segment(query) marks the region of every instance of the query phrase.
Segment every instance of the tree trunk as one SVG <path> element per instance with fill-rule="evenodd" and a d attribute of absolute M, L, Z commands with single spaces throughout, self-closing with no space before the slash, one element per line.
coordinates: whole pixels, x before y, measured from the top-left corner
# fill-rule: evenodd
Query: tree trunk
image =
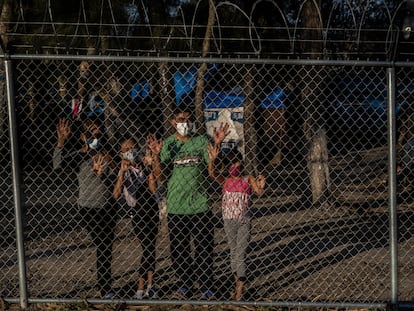
<path fill-rule="evenodd" d="M 313 204 L 322 203 L 329 199 L 330 183 L 328 161 L 327 140 L 323 117 L 323 97 L 319 94 L 323 94 L 324 82 L 323 75 L 320 71 L 325 70 L 321 67 L 316 68 L 308 66 L 304 68 L 305 73 L 301 75 L 303 77 L 302 96 L 302 103 L 304 107 L 305 114 L 304 131 L 309 146 L 308 161 L 308 167 L 312 193 Z"/>
<path fill-rule="evenodd" d="M 244 106 L 244 128 L 245 150 L 245 158 L 252 159 L 248 161 L 245 161 L 245 165 L 246 171 L 250 174 L 257 175 L 257 160 L 255 156 L 256 152 L 256 147 L 257 141 L 256 132 L 254 124 L 254 112 L 255 108 L 254 97 L 254 91 L 255 87 L 254 83 L 255 79 L 255 68 L 253 65 L 251 68 L 247 68 L 244 77 L 244 85 L 243 89 L 245 97 Z"/>
<path fill-rule="evenodd" d="M 147 0 L 147 5 L 149 12 L 150 17 L 150 21 L 149 21 L 151 25 L 156 25 L 152 31 L 153 48 L 157 51 L 164 50 L 167 48 L 162 40 L 164 32 L 168 30 L 165 26 L 167 24 L 166 19 L 166 9 L 164 1 L 156 0 Z"/>
<path fill-rule="evenodd" d="M 169 71 L 169 65 L 166 61 L 164 62 L 160 62 L 158 68 L 159 79 L 160 95 L 162 103 L 163 118 L 164 136 L 166 137 L 174 133 L 174 130 L 170 122 L 173 111 L 174 100 L 172 99 L 173 88 L 171 84 L 172 79 L 171 75 Z"/>
<path fill-rule="evenodd" d="M 328 162 L 327 141 L 325 129 L 322 127 L 318 127 L 317 130 L 309 141 L 309 145 L 308 168 L 310 173 L 310 177 L 312 193 L 312 202 L 315 204 L 319 203 L 322 204 L 328 200 L 329 196 L 330 182 Z"/>
<path fill-rule="evenodd" d="M 323 103 L 323 98 L 318 94 L 323 94 L 323 76 L 324 68 L 307 67 L 305 70 L 306 75 L 303 79 L 302 96 L 302 100 L 305 110 L 305 118 L 304 131 L 309 144 L 308 165 L 312 194 L 312 199 L 314 204 L 324 204 L 328 198 L 330 183 L 328 160 L 327 141 L 323 118 L 321 118 Z M 310 52 L 310 57 L 314 59 L 322 56 L 323 45 L 322 44 L 322 26 L 320 23 L 320 1 L 317 6 L 311 1 L 307 1 L 304 7 L 304 13 L 303 49 L 304 52 Z"/>
<path fill-rule="evenodd" d="M 205 134 L 206 129 L 203 123 L 203 95 L 205 79 L 204 79 L 207 69 L 207 63 L 202 63 L 198 71 L 195 96 L 195 107 L 196 119 L 199 126 L 199 130 L 200 134 Z M 210 50 L 210 43 L 211 39 L 212 31 L 215 21 L 215 5 L 213 0 L 209 0 L 209 10 L 208 21 L 202 48 L 202 57 L 206 57 Z"/>
<path fill-rule="evenodd" d="M 157 67 L 158 71 L 158 83 L 162 105 L 163 128 L 165 137 L 173 134 L 174 130 L 170 122 L 173 111 L 173 93 L 174 89 L 172 84 L 173 82 L 170 72 L 169 63 L 165 61 L 158 63 Z M 147 1 L 150 20 L 150 24 L 156 25 L 152 31 L 153 49 L 162 55 L 160 56 L 168 56 L 166 48 L 167 48 L 161 40 L 166 27 L 163 27 L 166 23 L 165 7 L 162 1 L 157 0 Z"/>

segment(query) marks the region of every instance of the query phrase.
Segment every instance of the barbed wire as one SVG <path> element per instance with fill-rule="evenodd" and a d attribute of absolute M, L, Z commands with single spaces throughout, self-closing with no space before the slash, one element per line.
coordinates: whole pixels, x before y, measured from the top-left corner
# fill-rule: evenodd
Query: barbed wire
<path fill-rule="evenodd" d="M 320 53 L 327 57 L 371 57 L 390 58 L 398 55 L 412 56 L 412 42 L 408 40 L 403 41 L 398 34 L 397 18 L 404 8 L 404 1 L 394 8 L 389 7 L 383 2 L 375 4 L 368 2 L 361 3 L 360 7 L 354 8 L 348 0 L 344 6 L 351 9 L 344 13 L 339 4 L 334 2 L 328 13 L 326 22 L 322 17 L 321 10 L 312 0 L 303 1 L 295 16 L 286 12 L 273 0 L 257 0 L 252 5 L 250 11 L 245 11 L 235 3 L 226 0 L 215 5 L 216 22 L 213 26 L 212 43 L 212 54 L 269 55 L 306 55 L 302 45 L 314 42 L 322 46 Z M 201 1 L 194 2 L 193 13 L 185 16 L 182 4 L 177 6 L 176 15 L 170 18 L 170 23 L 164 24 L 150 23 L 146 5 L 143 1 L 130 4 L 142 7 L 143 13 L 139 24 L 135 21 L 119 22 L 119 15 L 115 14 L 115 7 L 111 0 L 101 0 L 96 22 L 89 21 L 84 0 L 80 1 L 76 21 L 63 23 L 58 21 L 50 0 L 45 2 L 43 21 L 29 21 L 25 15 L 27 10 L 19 0 L 17 19 L 9 24 L 9 37 L 20 39 L 9 44 L 11 49 L 16 50 L 34 49 L 39 52 L 53 48 L 57 51 L 63 46 L 68 50 L 87 51 L 94 39 L 97 52 L 145 51 L 149 52 L 161 49 L 171 52 L 190 53 L 199 50 L 205 27 L 198 17 L 201 11 Z M 320 28 L 304 28 L 300 20 L 305 3 L 311 3 L 318 12 Z M 269 23 L 278 23 L 282 25 L 260 24 L 253 19 L 259 12 L 259 6 L 266 5 L 280 16 Z M 384 12 L 383 21 L 378 17 L 378 25 L 385 25 L 378 28 L 367 22 L 372 16 L 373 5 L 379 7 L 378 11 Z M 229 24 L 223 15 L 230 10 L 243 21 L 244 25 Z M 338 14 L 345 14 L 343 22 L 349 17 L 352 27 L 339 27 L 334 24 Z M 323 40 L 304 40 L 302 33 L 312 32 L 321 36 Z M 104 51 L 98 51 L 104 38 L 111 41 Z M 167 35 L 153 33 L 156 28 L 166 30 Z M 134 40 L 145 40 L 145 44 L 134 44 Z M 103 17 L 104 13 L 109 16 L 107 22 Z M 186 17 L 190 17 L 190 24 L 186 22 Z"/>
<path fill-rule="evenodd" d="M 352 40 L 352 33 L 356 33 L 357 29 L 332 28 L 323 33 L 323 38 L 319 40 L 311 40 L 303 38 L 297 34 L 306 31 L 321 31 L 320 29 L 299 27 L 294 31 L 294 35 L 283 27 L 257 27 L 255 31 L 256 35 L 247 37 L 231 35 L 231 33 L 250 33 L 252 28 L 234 25 L 214 26 L 213 31 L 214 50 L 209 52 L 214 55 L 227 54 L 286 55 L 296 55 L 301 44 L 315 42 L 322 45 L 328 54 L 340 57 L 352 55 L 359 55 L 361 51 L 368 52 L 370 57 L 385 57 L 395 46 L 391 41 L 398 37 L 398 29 L 363 29 L 358 36 L 364 35 L 365 41 Z M 99 32 L 94 34 L 86 30 L 95 27 L 112 27 L 112 24 L 64 23 L 19 22 L 25 28 L 41 28 L 46 29 L 50 26 L 56 27 L 56 32 L 42 32 L 30 34 L 17 31 L 8 31 L 7 36 L 13 40 L 12 47 L 14 51 L 22 51 L 37 48 L 41 51 L 51 49 L 58 51 L 62 49 L 68 51 L 73 50 L 86 51 L 88 47 L 78 42 L 90 40 L 99 41 L 103 35 Z M 164 35 L 154 36 L 152 32 L 148 32 L 148 25 L 143 24 L 135 25 L 136 34 L 127 33 L 130 25 L 126 24 L 116 24 L 117 33 L 104 34 L 106 38 L 114 42 L 105 52 L 137 51 L 157 51 L 153 44 L 130 49 L 128 42 L 142 42 L 163 41 L 166 50 L 183 54 L 194 53 L 196 44 L 201 38 L 195 34 L 205 26 L 197 25 L 190 26 L 180 25 L 181 32 L 170 32 Z M 406 51 L 405 55 L 411 56 L 413 43 L 408 41 L 399 43 Z M 173 49 L 173 42 L 187 43 L 188 49 Z M 237 46 L 247 43 L 249 47 L 243 51 L 237 50 Z M 172 29 L 177 25 L 152 25 L 152 27 L 164 27 Z M 69 28 L 74 28 L 72 34 L 67 32 Z M 274 36 L 260 35 L 271 32 Z M 307 53 L 304 51 L 299 51 L 302 55 Z M 65 34 L 58 29 L 65 29 Z M 167 49 L 167 41 L 171 47 Z M 375 44 L 375 49 L 369 48 Z M 78 29 L 84 29 L 83 33 Z M 234 48 L 229 50 L 229 46 Z"/>

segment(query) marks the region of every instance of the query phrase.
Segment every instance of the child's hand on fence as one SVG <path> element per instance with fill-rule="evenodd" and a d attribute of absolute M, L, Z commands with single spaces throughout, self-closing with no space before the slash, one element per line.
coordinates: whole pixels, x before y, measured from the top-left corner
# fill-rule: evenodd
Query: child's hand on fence
<path fill-rule="evenodd" d="M 162 139 L 158 140 L 154 134 L 149 134 L 147 137 L 147 145 L 149 149 L 150 149 L 152 153 L 158 155 L 160 152 L 162 148 Z"/>
<path fill-rule="evenodd" d="M 93 157 L 93 168 L 92 166 L 91 172 L 95 172 L 99 177 L 103 172 L 103 171 L 108 164 L 107 160 L 105 158 L 102 154 L 99 154 Z"/>
<path fill-rule="evenodd" d="M 258 175 L 256 178 L 256 182 L 259 189 L 263 190 L 265 187 L 265 177 L 262 175 Z"/>
<path fill-rule="evenodd" d="M 145 155 L 143 159 L 143 163 L 147 166 L 151 166 L 153 161 L 152 155 L 152 151 L 147 147 L 145 151 Z"/>
<path fill-rule="evenodd" d="M 127 160 L 122 160 L 121 163 L 120 169 L 120 173 L 125 173 L 129 168 L 131 166 L 131 162 Z"/>
<path fill-rule="evenodd" d="M 214 145 L 210 143 L 208 145 L 208 153 L 210 160 L 210 161 L 214 161 L 217 157 L 220 149 L 219 146 L 220 145 Z"/>
<path fill-rule="evenodd" d="M 213 138 L 215 145 L 219 145 L 223 142 L 225 138 L 230 132 L 228 129 L 229 129 L 229 125 L 230 124 L 226 123 L 223 125 L 223 123 L 221 123 L 219 128 L 214 128 L 213 133 Z"/>
<path fill-rule="evenodd" d="M 70 135 L 70 132 L 69 121 L 64 119 L 59 119 L 59 121 L 57 125 L 57 144 L 58 148 L 62 148 L 66 140 Z"/>

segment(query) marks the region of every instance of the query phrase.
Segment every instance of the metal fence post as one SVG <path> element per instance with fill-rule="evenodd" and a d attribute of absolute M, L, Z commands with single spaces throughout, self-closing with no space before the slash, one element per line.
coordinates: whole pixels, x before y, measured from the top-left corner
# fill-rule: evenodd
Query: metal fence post
<path fill-rule="evenodd" d="M 396 106 L 395 93 L 395 67 L 389 67 L 387 70 L 387 82 L 388 104 L 388 146 L 389 150 L 388 165 L 389 183 L 388 187 L 389 195 L 389 222 L 390 240 L 391 288 L 391 304 L 398 310 L 398 257 L 397 253 L 398 243 L 397 210 L 397 194 L 396 161 L 396 111 L 395 104 Z"/>
<path fill-rule="evenodd" d="M 16 235 L 19 270 L 20 302 L 21 308 L 26 309 L 28 304 L 27 297 L 27 289 L 26 268 L 24 244 L 23 222 L 22 219 L 22 200 L 20 175 L 18 143 L 17 126 L 16 122 L 13 77 L 13 65 L 11 60 L 5 60 L 6 85 L 7 91 L 8 112 L 9 120 L 9 127 L 11 151 L 12 174 L 13 182 L 14 205 L 15 213 Z"/>

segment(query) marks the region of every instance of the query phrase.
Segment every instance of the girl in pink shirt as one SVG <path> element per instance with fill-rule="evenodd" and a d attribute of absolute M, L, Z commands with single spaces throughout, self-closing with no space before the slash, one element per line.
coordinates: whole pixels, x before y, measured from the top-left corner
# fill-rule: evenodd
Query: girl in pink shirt
<path fill-rule="evenodd" d="M 242 175 L 242 155 L 236 150 L 232 150 L 226 153 L 227 167 L 227 171 L 223 174 L 217 174 L 216 161 L 219 151 L 218 146 L 209 145 L 209 154 L 210 160 L 208 169 L 209 175 L 222 185 L 222 211 L 224 227 L 226 234 L 230 250 L 231 264 L 231 268 L 235 278 L 235 293 L 232 298 L 235 300 L 242 300 L 244 282 L 246 281 L 246 265 L 245 260 L 247 247 L 250 239 L 251 217 L 251 202 L 250 198 L 253 192 L 260 195 L 264 192 L 265 182 L 265 177 L 262 175 L 255 177 L 251 175 Z"/>

